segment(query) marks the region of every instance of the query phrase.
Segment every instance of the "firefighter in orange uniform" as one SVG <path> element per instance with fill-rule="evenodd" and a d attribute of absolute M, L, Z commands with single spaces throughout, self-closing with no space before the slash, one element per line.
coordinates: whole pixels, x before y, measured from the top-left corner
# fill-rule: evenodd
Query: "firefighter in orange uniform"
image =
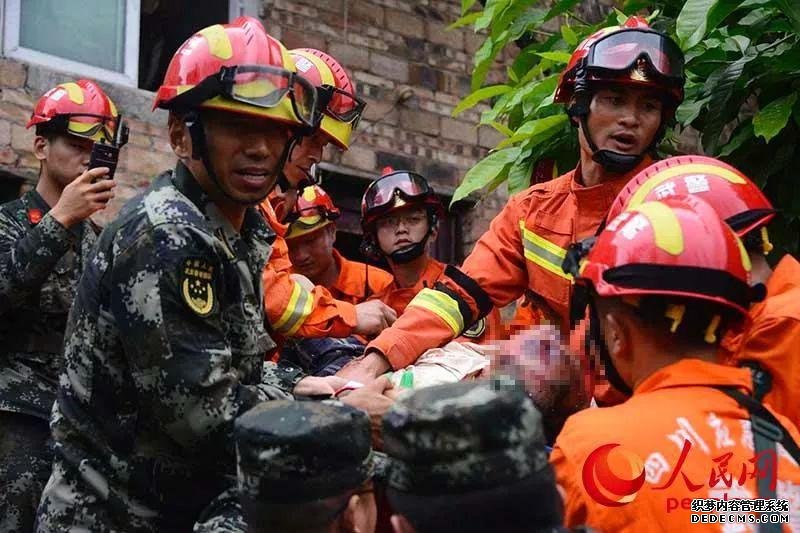
<path fill-rule="evenodd" d="M 781 259 L 773 273 L 765 257 L 772 249 L 766 227 L 776 211 L 757 185 L 736 169 L 718 160 L 702 156 L 679 156 L 656 163 L 634 178 L 620 194 L 609 212 L 609 218 L 642 202 L 679 194 L 693 194 L 707 201 L 732 228 L 743 241 L 753 267 L 753 282 L 767 284 L 767 299 L 754 305 L 750 309 L 751 325 L 746 332 L 730 332 L 721 343 L 722 357 L 734 364 L 756 362 L 771 375 L 771 390 L 765 392 L 764 401 L 788 418 L 796 425 L 800 424 L 800 404 L 796 397 L 800 384 L 800 264 L 789 254 Z"/>
<path fill-rule="evenodd" d="M 314 284 L 327 288 L 334 298 L 354 304 L 361 303 L 382 290 L 392 282 L 392 276 L 382 269 L 345 258 L 334 247 L 336 236 L 336 226 L 335 221 L 340 215 L 340 210 L 336 207 L 328 194 L 320 186 L 314 185 L 305 188 L 288 217 L 289 229 L 285 237 L 289 250 L 289 256 L 295 272 L 306 277 Z"/>
<path fill-rule="evenodd" d="M 717 523 L 701 525 L 691 522 L 693 499 L 733 500 L 763 498 L 789 500 L 785 513 L 793 530 L 800 528 L 797 504 L 800 499 L 800 449 L 796 444 L 800 435 L 792 422 L 763 404 L 753 395 L 754 383 L 749 370 L 718 364 L 717 345 L 725 330 L 747 320 L 749 303 L 764 296 L 764 285 L 749 286 L 751 265 L 740 241 L 711 206 L 696 196 L 678 196 L 641 204 L 611 220 L 573 274 L 582 290 L 575 291 L 590 307 L 592 331 L 615 388 L 634 392 L 623 404 L 602 409 L 587 409 L 570 417 L 558 437 L 550 459 L 564 493 L 566 526 L 585 524 L 600 531 L 632 532 L 692 530 L 721 531 L 717 504 L 696 515 L 716 515 Z M 767 531 L 782 531 L 780 524 Z"/>
<path fill-rule="evenodd" d="M 362 199 L 362 225 L 364 233 L 364 252 L 375 259 L 386 258 L 395 280 L 376 296 L 389 306 L 399 315 L 421 294 L 417 302 L 423 301 L 440 279 L 455 269 L 431 257 L 429 248 L 437 235 L 438 220 L 444 215 L 444 208 L 425 178 L 413 172 L 386 169 L 387 173 L 369 185 Z M 467 341 L 478 343 L 485 343 L 497 337 L 502 327 L 498 310 L 494 307 L 490 313 L 460 331 Z"/>
<path fill-rule="evenodd" d="M 598 31 L 578 46 L 561 78 L 554 99 L 566 104 L 579 133 L 580 161 L 576 169 L 551 181 L 535 185 L 510 199 L 459 269 L 453 269 L 434 286 L 422 291 L 403 316 L 369 345 L 365 357 L 348 365 L 340 375 L 352 379 L 365 380 L 391 368 L 401 368 L 413 362 L 425 350 L 446 343 L 496 306 L 505 306 L 528 291 L 546 304 L 559 319 L 559 326 L 566 332 L 569 322 L 569 303 L 573 280 L 560 269 L 568 244 L 594 234 L 616 195 L 633 176 L 651 162 L 650 156 L 683 96 L 683 56 L 677 45 L 666 36 L 651 29 L 643 19 L 634 16 L 623 25 Z"/>
<path fill-rule="evenodd" d="M 292 277 L 288 249 L 284 239 L 288 227 L 281 222 L 281 216 L 291 211 L 296 198 L 296 191 L 313 183 L 312 166 L 319 162 L 324 146 L 332 141 L 339 149 L 348 150 L 351 135 L 361 117 L 366 103 L 356 97 L 354 85 L 341 65 L 327 53 L 311 49 L 298 49 L 290 52 L 300 74 L 317 87 L 321 122 L 314 133 L 302 137 L 297 143 L 277 184 L 281 190 L 262 203 L 261 210 L 277 234 L 273 253 L 262 277 L 266 297 L 265 302 L 267 319 L 276 337 L 346 337 L 352 334 L 373 335 L 392 323 L 397 316 L 378 301 L 357 304 L 336 299 L 325 287 L 317 286 L 309 289 Z"/>

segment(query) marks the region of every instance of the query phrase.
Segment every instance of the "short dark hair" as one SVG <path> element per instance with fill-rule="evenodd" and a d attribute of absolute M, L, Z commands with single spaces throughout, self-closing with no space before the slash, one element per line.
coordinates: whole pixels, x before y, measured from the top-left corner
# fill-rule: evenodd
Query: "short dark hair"
<path fill-rule="evenodd" d="M 538 530 L 549 531 L 563 523 L 563 503 L 557 489 L 553 469 L 549 466 L 520 481 L 488 489 L 462 493 L 414 494 L 387 487 L 387 495 L 394 510 L 405 517 L 419 533 L 482 533 L 495 530 L 511 533 L 533 533 Z"/>
<path fill-rule="evenodd" d="M 729 307 L 710 301 L 698 299 L 656 295 L 647 295 L 639 298 L 637 305 L 633 306 L 627 303 L 621 298 L 603 298 L 607 301 L 613 301 L 619 304 L 634 308 L 636 314 L 640 320 L 668 334 L 672 343 L 681 347 L 702 348 L 717 344 L 731 324 L 739 321 L 742 317 L 740 313 Z M 678 306 L 683 308 L 682 315 L 675 331 L 670 333 L 674 320 L 666 315 L 671 306 Z M 716 316 L 719 321 L 713 332 L 716 340 L 709 343 L 706 339 L 707 333 Z"/>

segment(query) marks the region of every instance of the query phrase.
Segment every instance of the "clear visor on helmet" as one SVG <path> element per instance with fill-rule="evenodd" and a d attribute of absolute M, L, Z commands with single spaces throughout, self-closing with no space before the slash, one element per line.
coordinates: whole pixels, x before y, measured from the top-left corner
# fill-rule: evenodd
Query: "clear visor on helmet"
<path fill-rule="evenodd" d="M 398 192 L 407 200 L 411 200 L 431 193 L 431 189 L 426 180 L 417 174 L 403 172 L 399 172 L 384 177 L 372 183 L 365 194 L 365 202 L 368 210 L 383 208 L 392 202 L 394 196 Z"/>
<path fill-rule="evenodd" d="M 323 85 L 317 89 L 319 98 L 319 105 L 323 112 L 344 123 L 351 124 L 353 129 L 355 129 L 362 116 L 366 103 L 351 93 L 333 86 L 327 85 Z"/>
<path fill-rule="evenodd" d="M 222 68 L 220 75 L 223 95 L 235 101 L 263 108 L 271 108 L 277 106 L 285 96 L 289 95 L 294 113 L 301 122 L 308 126 L 313 126 L 316 119 L 316 91 L 312 84 L 302 77 L 293 72 L 276 67 L 247 65 Z"/>
<path fill-rule="evenodd" d="M 677 80 L 682 80 L 684 76 L 684 56 L 677 44 L 667 37 L 657 32 L 642 30 L 628 30 L 609 34 L 596 42 L 591 49 L 587 58 L 587 67 L 591 68 L 618 71 L 626 71 L 634 68 L 639 59 L 645 59 L 655 72 L 666 78 Z"/>

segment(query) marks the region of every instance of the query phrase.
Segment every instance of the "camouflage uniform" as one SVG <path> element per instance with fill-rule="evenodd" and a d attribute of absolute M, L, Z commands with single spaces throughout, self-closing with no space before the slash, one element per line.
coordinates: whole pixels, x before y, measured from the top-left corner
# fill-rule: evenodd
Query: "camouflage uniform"
<path fill-rule="evenodd" d="M 247 532 L 249 519 L 250 531 L 273 530 L 268 522 L 269 518 L 285 511 L 286 505 L 303 508 L 303 504 L 347 495 L 357 489 L 372 477 L 374 455 L 371 448 L 369 419 L 365 413 L 337 402 L 279 401 L 259 405 L 238 419 L 235 425 L 238 473 L 238 490 L 230 490 L 223 494 L 203 514 L 195 527 L 195 532 Z"/>
<path fill-rule="evenodd" d="M 275 345 L 265 330 L 260 275 L 270 254 L 273 235 L 255 209 L 248 209 L 240 233 L 235 230 L 181 163 L 174 172 L 160 175 L 144 194 L 128 202 L 116 220 L 104 230 L 81 281 L 66 332 L 65 365 L 51 422 L 55 443 L 53 472 L 42 497 L 38 518 L 40 531 L 64 531 L 74 527 L 94 531 L 177 531 L 190 529 L 203 506 L 234 482 L 233 419 L 261 401 L 286 397 L 303 374 L 291 367 L 281 369 L 273 383 L 263 383 L 263 355 Z"/>
<path fill-rule="evenodd" d="M 494 381 L 471 381 L 429 387 L 401 396 L 383 418 L 384 449 L 389 461 L 387 480 L 389 499 L 395 512 L 406 514 L 405 510 L 426 509 L 435 501 L 440 515 L 432 520 L 442 522 L 433 528 L 443 531 L 503 530 L 505 520 L 511 515 L 527 515 L 517 502 L 498 501 L 495 491 L 531 485 L 539 487 L 540 493 L 521 490 L 521 501 L 534 501 L 545 509 L 546 521 L 526 524 L 526 531 L 557 531 L 560 526 L 561 501 L 548 460 L 540 414 L 519 383 L 501 378 Z M 490 508 L 450 507 L 459 502 L 479 502 Z"/>
<path fill-rule="evenodd" d="M 50 207 L 33 189 L 16 200 L 0 206 L 0 344 L 0 483 L 0 531 L 31 530 L 40 495 L 50 473 L 52 455 L 50 450 L 48 422 L 55 397 L 67 316 L 75 294 L 76 285 L 96 238 L 96 230 L 88 220 L 67 229 L 49 214 Z"/>

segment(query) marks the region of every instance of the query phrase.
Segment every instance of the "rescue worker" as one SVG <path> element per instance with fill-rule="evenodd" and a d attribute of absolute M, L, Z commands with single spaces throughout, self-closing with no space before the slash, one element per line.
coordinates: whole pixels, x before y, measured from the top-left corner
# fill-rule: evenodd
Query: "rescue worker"
<path fill-rule="evenodd" d="M 117 127 L 118 113 L 113 103 L 96 83 L 84 79 L 61 84 L 47 91 L 37 102 L 26 128 L 35 127 L 33 152 L 40 164 L 37 186 L 18 199 L 0 206 L 0 338 L 4 349 L 0 361 L 0 485 L 0 531 L 31 531 L 39 498 L 50 473 L 52 457 L 48 423 L 56 393 L 67 316 L 75 294 L 75 288 L 99 231 L 89 216 L 104 208 L 113 195 L 114 181 L 101 178 L 109 172 L 107 168 L 87 169 L 95 141 L 112 142 Z"/>
<path fill-rule="evenodd" d="M 665 35 L 653 30 L 640 17 L 631 17 L 625 24 L 596 32 L 579 45 L 561 76 L 554 101 L 567 104 L 569 113 L 578 128 L 580 159 L 577 168 L 551 181 L 535 185 L 511 198 L 459 269 L 451 268 L 434 287 L 420 293 L 401 318 L 368 345 L 365 357 L 348 365 L 341 373 L 346 378 L 362 381 L 392 368 L 401 368 L 412 362 L 427 349 L 444 344 L 488 312 L 493 306 L 502 307 L 528 292 L 536 295 L 535 302 L 545 302 L 550 309 L 544 314 L 557 316 L 562 333 L 569 334 L 569 305 L 573 280 L 560 269 L 568 244 L 594 234 L 616 195 L 632 177 L 651 162 L 650 156 L 683 96 L 683 56 L 677 45 Z"/>
<path fill-rule="evenodd" d="M 548 463 L 540 415 L 523 388 L 511 380 L 499 381 L 482 380 L 441 385 L 421 389 L 402 396 L 383 418 L 384 450 L 388 456 L 387 493 L 395 514 L 391 519 L 395 533 L 480 533 L 488 531 L 517 532 L 554 532 L 560 530 L 563 506 L 555 482 L 553 470 Z"/>
<path fill-rule="evenodd" d="M 266 300 L 266 316 L 279 344 L 283 344 L 283 337 L 308 338 L 345 337 L 355 334 L 373 336 L 392 323 L 397 317 L 389 308 L 378 301 L 358 302 L 337 299 L 324 286 L 306 287 L 291 275 L 291 265 L 284 237 L 288 228 L 284 219 L 293 209 L 298 191 L 315 181 L 310 169 L 321 160 L 323 148 L 330 143 L 343 150 L 348 150 L 352 131 L 356 128 L 366 104 L 355 95 L 355 86 L 342 66 L 331 56 L 321 51 L 312 49 L 298 49 L 290 51 L 299 72 L 315 86 L 319 95 L 317 103 L 319 121 L 317 130 L 305 131 L 294 148 L 270 201 L 262 202 L 261 208 L 277 235 L 273 254 L 263 276 L 264 292 L 270 296 Z"/>
<path fill-rule="evenodd" d="M 438 220 L 445 215 L 443 206 L 425 178 L 413 172 L 386 168 L 385 174 L 370 184 L 362 197 L 361 220 L 364 236 L 363 252 L 374 259 L 385 258 L 395 280 L 376 296 L 392 308 L 400 316 L 409 305 L 424 305 L 431 297 L 432 289 L 443 277 L 454 275 L 458 270 L 431 257 L 430 249 L 438 234 Z M 467 328 L 459 328 L 459 333 L 467 340 L 474 342 L 489 342 L 501 329 L 499 312 L 493 308 L 488 317 L 479 318 Z"/>
<path fill-rule="evenodd" d="M 305 188 L 288 218 L 289 228 L 286 238 L 289 249 L 289 256 L 295 272 L 308 278 L 313 284 L 323 286 L 337 299 L 356 304 L 362 302 L 380 292 L 392 282 L 392 276 L 380 268 L 347 259 L 340 254 L 334 247 L 336 236 L 336 220 L 341 214 L 330 197 L 321 187 L 314 185 Z"/>
<path fill-rule="evenodd" d="M 782 258 L 773 273 L 766 258 L 772 248 L 766 226 L 777 212 L 756 184 L 735 168 L 720 161 L 706 156 L 678 156 L 656 163 L 635 177 L 619 195 L 610 209 L 609 218 L 642 202 L 682 194 L 693 194 L 707 201 L 732 228 L 742 240 L 752 265 L 752 282 L 766 284 L 767 298 L 762 302 L 755 303 L 750 310 L 750 325 L 746 332 L 730 332 L 721 343 L 722 356 L 734 364 L 758 363 L 771 377 L 771 389 L 765 392 L 764 401 L 788 418 L 796 425 L 800 423 L 800 405 L 795 398 L 800 386 L 800 274 L 800 265 L 789 253 Z"/>
<path fill-rule="evenodd" d="M 720 531 L 720 522 L 700 525 L 690 522 L 691 499 L 786 499 L 795 503 L 800 497 L 800 448 L 796 445 L 800 434 L 791 422 L 754 398 L 754 383 L 749 370 L 717 363 L 717 346 L 725 331 L 746 320 L 749 303 L 764 296 L 764 286 L 750 287 L 750 263 L 740 241 L 709 204 L 695 196 L 678 196 L 641 204 L 613 218 L 573 273 L 590 304 L 593 336 L 600 344 L 610 380 L 617 389 L 633 393 L 623 404 L 602 409 L 586 409 L 568 418 L 550 457 L 564 495 L 566 525 L 583 523 L 602 531 L 674 531 L 692 524 L 692 530 Z M 795 506 L 787 510 L 792 531 L 800 527 L 800 514 Z M 758 531 L 781 531 L 778 526 Z"/>
<path fill-rule="evenodd" d="M 222 495 L 203 514 L 194 529 L 196 533 L 228 532 L 273 533 L 334 533 L 351 531 L 369 533 L 374 532 L 376 518 L 372 482 L 374 457 L 370 441 L 370 426 L 367 416 L 359 410 L 337 403 L 275 401 L 259 405 L 237 419 L 235 425 L 238 486 Z"/>
<path fill-rule="evenodd" d="M 39 531 L 91 530 L 180 531 L 191 528 L 203 506 L 227 488 L 235 469 L 232 434 L 234 418 L 262 401 L 299 395 L 330 394 L 342 384 L 341 380 L 306 377 L 295 367 L 264 366 L 263 355 L 273 344 L 264 326 L 263 293 L 259 282 L 274 236 L 255 207 L 268 195 L 286 158 L 292 129 L 314 124 L 314 88 L 296 73 L 284 46 L 266 33 L 259 20 L 242 16 L 230 24 L 206 27 L 189 38 L 174 54 L 153 105 L 169 111 L 168 136 L 178 160 L 175 171 L 159 175 L 145 193 L 128 203 L 114 222 L 103 231 L 79 285 L 65 336 L 65 363 L 51 424 L 55 445 L 53 471 L 42 497 L 37 518 Z"/>
<path fill-rule="evenodd" d="M 372 295 L 384 289 L 392 280 L 391 275 L 376 267 L 346 259 L 334 247 L 336 232 L 335 221 L 340 213 L 329 196 L 320 186 L 305 187 L 288 218 L 290 222 L 286 240 L 295 274 L 306 277 L 311 284 L 326 288 L 335 299 L 355 305 L 365 301 Z M 300 365 L 308 374 L 318 376 L 333 375 L 352 359 L 363 354 L 365 339 L 351 335 L 343 338 L 330 337 L 316 338 L 289 338 L 281 352 L 281 359 Z"/>

